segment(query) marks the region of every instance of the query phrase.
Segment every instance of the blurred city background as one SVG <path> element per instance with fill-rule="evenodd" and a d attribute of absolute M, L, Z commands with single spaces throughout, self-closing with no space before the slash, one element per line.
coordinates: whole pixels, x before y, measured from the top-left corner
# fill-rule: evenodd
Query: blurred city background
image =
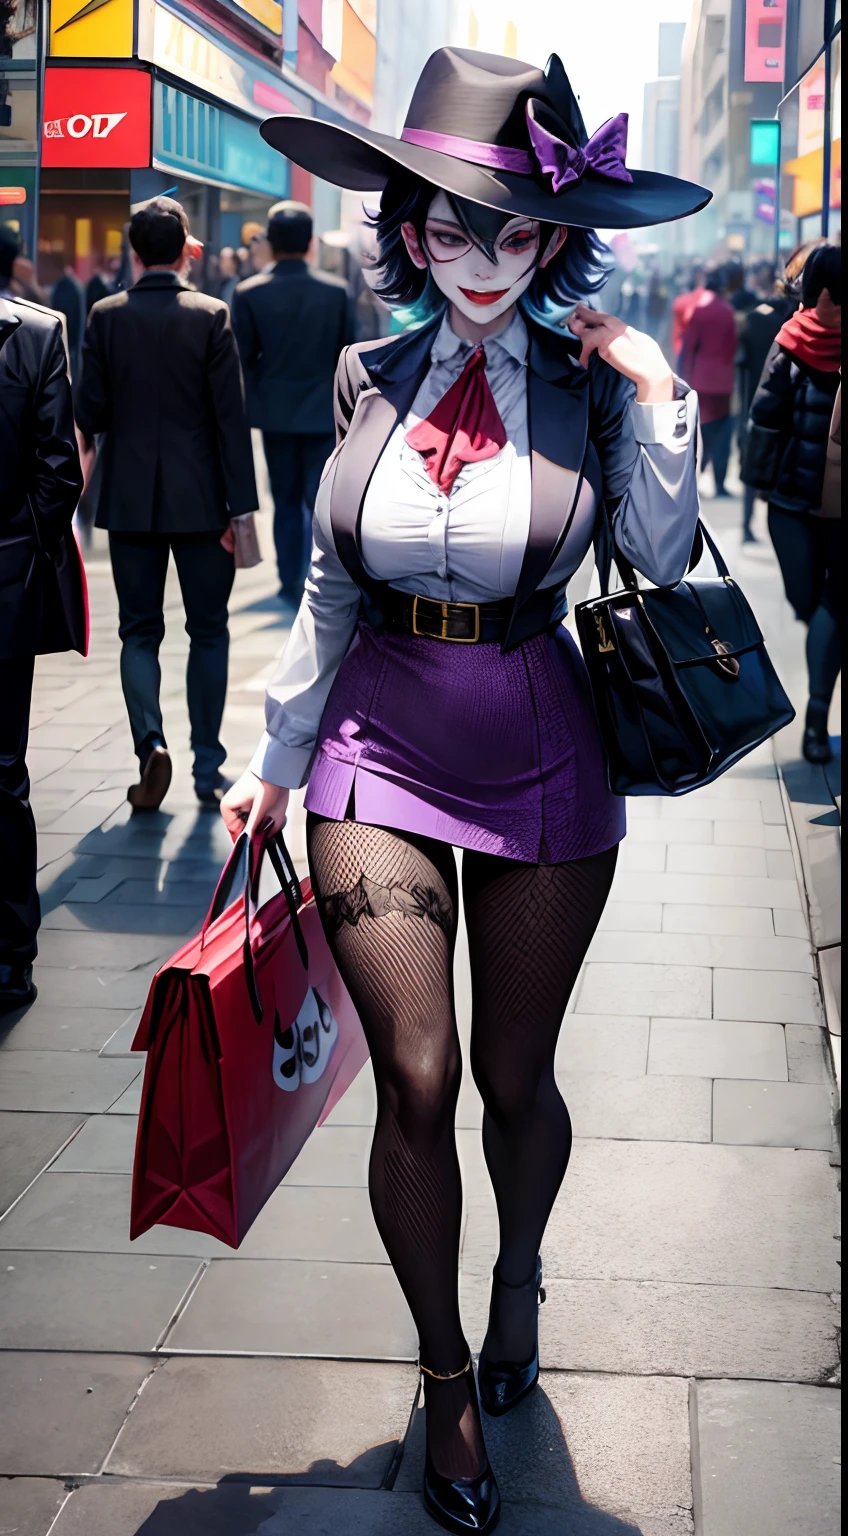
<path fill-rule="evenodd" d="M 319 0 L 51 0 L 0 0 L 0 217 L 22 237 L 18 276 L 31 295 L 50 295 L 65 276 L 59 307 L 74 305 L 76 283 L 86 306 L 131 276 L 125 227 L 133 207 L 166 190 L 183 202 L 205 251 L 193 280 L 209 293 L 231 293 L 232 281 L 264 266 L 270 255 L 262 238 L 269 206 L 287 196 L 313 209 L 321 266 L 346 276 L 356 297 L 361 289 L 362 195 L 345 193 L 286 162 L 259 139 L 256 124 L 271 114 L 295 110 L 340 124 L 352 120 L 392 134 L 400 131 L 414 82 L 433 48 L 450 42 L 542 63 L 558 50 L 576 86 L 589 132 L 618 111 L 630 113 L 629 164 L 682 175 L 712 188 L 713 202 L 694 219 L 613 239 L 619 267 L 603 302 L 668 341 L 671 299 L 688 286 L 692 260 L 773 260 L 808 238 L 838 235 L 841 218 L 841 2 L 835 0 L 605 0 L 601 7 L 541 0 Z M 363 335 L 389 328 L 388 316 L 363 296 L 359 307 Z"/>

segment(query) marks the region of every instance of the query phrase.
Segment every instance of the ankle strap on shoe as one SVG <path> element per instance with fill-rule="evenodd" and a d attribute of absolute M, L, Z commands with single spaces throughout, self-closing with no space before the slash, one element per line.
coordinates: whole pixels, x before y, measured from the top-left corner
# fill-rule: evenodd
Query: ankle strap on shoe
<path fill-rule="evenodd" d="M 499 1273 L 497 1265 L 493 1269 L 493 1278 L 496 1283 L 504 1288 L 518 1290 L 524 1289 L 540 1285 L 540 1265 L 538 1260 L 530 1277 L 524 1282 L 519 1283 L 509 1282 L 503 1279 Z"/>
<path fill-rule="evenodd" d="M 422 1373 L 438 1381 L 448 1381 L 460 1378 L 470 1371 L 472 1367 L 472 1359 L 470 1354 L 467 1363 L 458 1371 L 453 1373 L 433 1371 L 427 1367 L 419 1360 L 419 1367 Z"/>

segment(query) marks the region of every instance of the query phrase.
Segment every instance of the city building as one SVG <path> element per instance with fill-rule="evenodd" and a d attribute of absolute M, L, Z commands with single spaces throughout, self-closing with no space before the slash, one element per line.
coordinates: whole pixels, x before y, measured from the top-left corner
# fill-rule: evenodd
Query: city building
<path fill-rule="evenodd" d="M 0 81 L 6 108 L 0 115 L 0 177 L 11 189 L 0 196 L 25 196 L 19 224 L 28 249 L 37 241 L 39 279 L 49 285 L 69 266 L 85 282 L 96 272 L 114 273 L 121 264 L 124 227 L 133 207 L 153 195 L 169 191 L 186 205 L 194 231 L 213 253 L 225 245 L 242 245 L 264 224 L 270 204 L 290 194 L 312 206 L 318 231 L 339 225 L 340 192 L 294 168 L 263 142 L 256 129 L 269 114 L 294 111 L 340 123 L 370 120 L 374 92 L 377 0 L 98 0 L 1 0 L 0 17 L 10 8 L 5 54 L 0 48 Z M 40 142 L 36 143 L 35 113 L 40 25 L 44 63 Z M 10 152 L 3 143 L 3 116 L 12 120 Z"/>
<path fill-rule="evenodd" d="M 835 0 L 801 0 L 791 13 L 787 36 L 786 92 L 779 106 L 781 175 L 780 182 L 781 223 L 791 231 L 792 243 L 825 235 L 832 239 L 841 233 L 841 5 Z"/>
<path fill-rule="evenodd" d="M 683 42 L 680 93 L 679 174 L 710 187 L 714 199 L 701 213 L 683 223 L 680 249 L 691 254 L 733 252 L 750 256 L 773 254 L 775 243 L 775 164 L 758 164 L 751 159 L 751 121 L 774 119 L 784 88 L 788 0 L 694 0 Z"/>
<path fill-rule="evenodd" d="M 679 146 L 680 74 L 685 23 L 660 23 L 658 30 L 658 78 L 645 83 L 642 127 L 641 168 L 673 175 L 677 174 Z M 677 248 L 677 232 L 675 225 L 665 225 L 653 231 L 654 242 L 660 251 L 668 252 Z"/>

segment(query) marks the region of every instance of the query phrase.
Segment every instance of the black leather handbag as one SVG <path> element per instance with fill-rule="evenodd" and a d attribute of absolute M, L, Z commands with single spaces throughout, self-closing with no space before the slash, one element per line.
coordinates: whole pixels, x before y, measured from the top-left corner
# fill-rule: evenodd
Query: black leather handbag
<path fill-rule="evenodd" d="M 610 595 L 608 579 L 603 581 L 603 595 L 576 605 L 575 617 L 606 753 L 611 790 L 622 795 L 683 795 L 712 781 L 747 753 L 792 721 L 795 713 L 770 661 L 757 620 L 705 525 L 699 529 L 715 561 L 717 576 L 687 576 L 674 586 L 639 590 L 634 571 L 617 550 L 613 556 L 626 588 Z"/>

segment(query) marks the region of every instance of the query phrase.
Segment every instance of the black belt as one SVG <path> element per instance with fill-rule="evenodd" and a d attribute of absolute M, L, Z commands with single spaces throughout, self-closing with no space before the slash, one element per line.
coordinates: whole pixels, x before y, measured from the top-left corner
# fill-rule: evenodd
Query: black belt
<path fill-rule="evenodd" d="M 502 643 L 506 636 L 513 607 L 513 598 L 482 604 L 443 601 L 419 595 L 407 594 L 390 587 L 380 593 L 379 606 L 384 628 L 388 630 L 456 643 Z"/>

